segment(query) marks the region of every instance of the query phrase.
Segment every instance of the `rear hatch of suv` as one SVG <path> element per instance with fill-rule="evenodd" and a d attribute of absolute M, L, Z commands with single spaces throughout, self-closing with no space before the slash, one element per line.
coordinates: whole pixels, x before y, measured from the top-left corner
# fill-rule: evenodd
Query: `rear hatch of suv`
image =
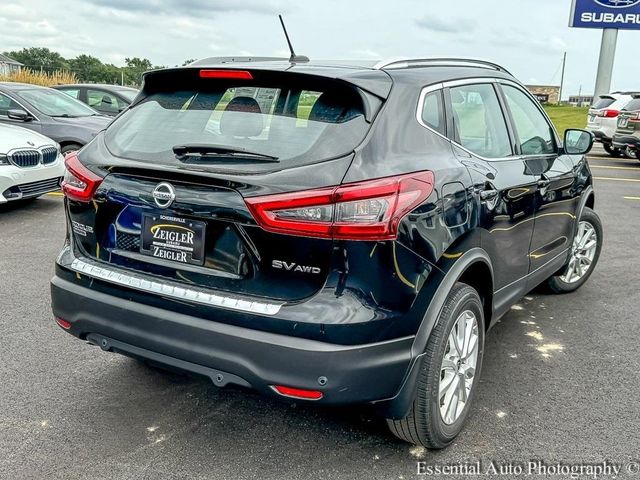
<path fill-rule="evenodd" d="M 638 136 L 640 141 L 640 95 L 635 97 L 623 110 L 620 114 L 618 121 L 616 134 L 621 135 Z"/>
<path fill-rule="evenodd" d="M 116 271 L 136 272 L 154 280 L 204 289 L 295 303 L 313 295 L 322 288 L 332 267 L 333 241 L 312 235 L 298 236 L 270 232 L 258 226 L 245 199 L 281 193 L 307 191 L 339 185 L 351 163 L 354 150 L 363 140 L 385 98 L 343 79 L 284 71 L 189 68 L 152 73 L 145 78 L 145 85 L 135 104 L 75 157 L 66 159 L 71 173 L 66 180 L 70 226 L 77 255 L 99 265 L 115 267 Z M 389 91 L 390 81 L 384 73 L 378 72 L 381 91 Z M 307 209 L 304 215 L 323 215 L 322 209 Z"/>

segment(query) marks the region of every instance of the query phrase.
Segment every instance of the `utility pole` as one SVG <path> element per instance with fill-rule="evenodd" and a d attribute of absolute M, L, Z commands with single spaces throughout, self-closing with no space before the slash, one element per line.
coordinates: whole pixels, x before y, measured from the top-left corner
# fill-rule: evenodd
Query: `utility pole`
<path fill-rule="evenodd" d="M 594 97 L 594 102 L 602 95 L 609 93 L 611 89 L 612 75 L 615 57 L 618 34 L 618 29 L 612 28 L 605 28 L 603 31 L 601 47 L 598 68 Z"/>
<path fill-rule="evenodd" d="M 122 69 L 121 72 L 121 86 L 124 86 L 124 69 Z"/>
<path fill-rule="evenodd" d="M 559 104 L 563 103 L 562 102 L 562 96 L 564 84 L 565 74 L 566 61 L 567 57 L 567 52 L 564 52 L 562 67 L 561 79 L 559 96 L 558 103 Z"/>

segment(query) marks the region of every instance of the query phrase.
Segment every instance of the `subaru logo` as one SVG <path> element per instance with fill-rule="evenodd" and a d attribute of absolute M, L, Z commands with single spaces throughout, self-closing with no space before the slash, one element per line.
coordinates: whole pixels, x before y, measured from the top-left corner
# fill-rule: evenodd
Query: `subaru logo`
<path fill-rule="evenodd" d="M 593 0 L 597 3 L 602 6 L 610 8 L 627 8 L 632 7 L 640 3 L 640 0 Z"/>
<path fill-rule="evenodd" d="M 175 201 L 176 195 L 174 187 L 170 184 L 166 182 L 162 182 L 157 185 L 154 189 L 152 193 L 153 198 L 156 205 L 161 208 L 168 208 Z"/>

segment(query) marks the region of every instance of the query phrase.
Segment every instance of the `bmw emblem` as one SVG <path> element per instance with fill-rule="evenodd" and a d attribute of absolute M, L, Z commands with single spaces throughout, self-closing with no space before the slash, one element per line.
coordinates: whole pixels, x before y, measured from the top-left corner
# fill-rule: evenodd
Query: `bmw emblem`
<path fill-rule="evenodd" d="M 593 0 L 597 3 L 602 6 L 610 8 L 627 8 L 632 7 L 640 3 L 640 0 Z"/>
<path fill-rule="evenodd" d="M 156 205 L 161 208 L 167 208 L 171 206 L 174 201 L 176 197 L 175 188 L 170 184 L 166 182 L 162 182 L 157 185 L 152 192 L 152 196 Z"/>

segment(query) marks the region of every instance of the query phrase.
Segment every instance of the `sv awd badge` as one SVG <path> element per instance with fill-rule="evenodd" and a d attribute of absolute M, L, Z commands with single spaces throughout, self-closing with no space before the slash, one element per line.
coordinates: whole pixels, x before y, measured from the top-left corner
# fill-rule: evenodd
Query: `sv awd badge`
<path fill-rule="evenodd" d="M 272 260 L 272 268 L 276 269 L 302 273 L 320 274 L 321 270 L 319 267 L 314 267 L 310 266 L 300 265 L 294 262 L 289 262 L 277 260 Z"/>

